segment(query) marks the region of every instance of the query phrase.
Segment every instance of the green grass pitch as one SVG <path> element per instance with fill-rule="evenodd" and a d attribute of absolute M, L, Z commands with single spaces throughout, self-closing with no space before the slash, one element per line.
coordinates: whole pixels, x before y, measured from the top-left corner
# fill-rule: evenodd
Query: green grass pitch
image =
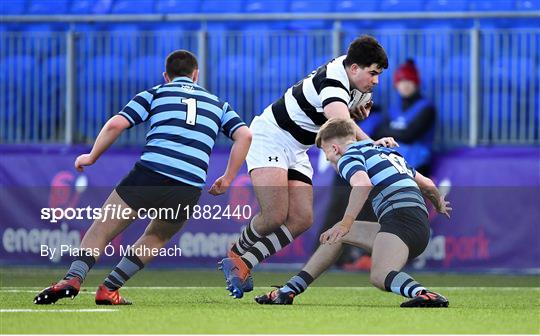
<path fill-rule="evenodd" d="M 297 298 L 293 306 L 260 306 L 253 301 L 254 296 L 268 290 L 268 286 L 285 282 L 293 273 L 255 272 L 255 290 L 239 301 L 227 296 L 220 271 L 169 271 L 146 269 L 133 278 L 122 291 L 123 295 L 134 301 L 133 306 L 95 306 L 93 293 L 109 269 L 93 269 L 76 300 L 61 300 L 56 305 L 38 306 L 31 303 L 36 292 L 65 274 L 63 270 L 1 268 L 0 283 L 0 334 L 30 333 L 65 334 L 117 334 L 121 333 L 140 334 L 230 333 L 289 334 L 353 334 L 463 334 L 468 333 L 497 334 L 540 334 L 540 276 L 485 276 L 412 273 L 418 281 L 450 298 L 450 309 L 403 309 L 398 306 L 404 300 L 399 296 L 377 290 L 369 286 L 367 274 L 330 272 L 322 277 L 305 293 Z"/>

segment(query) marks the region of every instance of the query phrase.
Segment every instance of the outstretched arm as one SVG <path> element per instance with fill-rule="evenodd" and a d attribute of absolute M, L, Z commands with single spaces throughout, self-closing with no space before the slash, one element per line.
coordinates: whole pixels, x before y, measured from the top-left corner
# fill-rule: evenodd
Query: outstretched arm
<path fill-rule="evenodd" d="M 450 206 L 450 202 L 446 201 L 442 195 L 440 194 L 438 189 L 432 180 L 428 178 L 417 172 L 416 173 L 415 180 L 419 187 L 423 195 L 429 199 L 439 213 L 444 214 L 448 218 L 450 218 L 450 212 L 452 209 Z"/>
<path fill-rule="evenodd" d="M 215 195 L 219 195 L 225 193 L 228 189 L 232 181 L 236 176 L 246 157 L 251 143 L 252 137 L 251 130 L 246 126 L 242 126 L 233 132 L 232 138 L 234 142 L 230 152 L 227 168 L 222 176 L 215 181 L 209 191 L 210 194 Z"/>
<path fill-rule="evenodd" d="M 357 171 L 350 179 L 350 183 L 352 187 L 352 190 L 349 197 L 348 205 L 342 220 L 321 235 L 320 240 L 321 244 L 327 243 L 334 243 L 350 231 L 350 229 L 368 198 L 370 192 L 372 188 L 372 185 L 368 175 L 365 171 Z"/>
<path fill-rule="evenodd" d="M 76 169 L 82 172 L 85 166 L 93 165 L 98 159 L 116 140 L 124 130 L 130 127 L 129 121 L 124 117 L 119 115 L 115 115 L 104 125 L 96 139 L 92 149 L 90 153 L 78 156 L 74 164 Z"/>

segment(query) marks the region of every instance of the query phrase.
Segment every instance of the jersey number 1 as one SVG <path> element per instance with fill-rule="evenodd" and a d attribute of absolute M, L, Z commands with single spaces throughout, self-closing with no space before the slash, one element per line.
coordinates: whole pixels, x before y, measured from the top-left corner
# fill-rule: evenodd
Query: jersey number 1
<path fill-rule="evenodd" d="M 197 107 L 196 103 L 196 99 L 192 98 L 188 98 L 188 99 L 183 98 L 182 97 L 181 102 L 187 105 L 187 109 L 186 122 L 189 125 L 195 125 L 196 123 Z"/>

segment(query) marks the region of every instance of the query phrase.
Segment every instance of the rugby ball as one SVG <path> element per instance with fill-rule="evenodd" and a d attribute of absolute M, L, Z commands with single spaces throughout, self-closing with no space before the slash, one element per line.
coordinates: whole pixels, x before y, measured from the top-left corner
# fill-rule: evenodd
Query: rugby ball
<path fill-rule="evenodd" d="M 359 106 L 367 106 L 365 105 L 372 101 L 372 94 L 370 93 L 363 93 L 356 89 L 353 89 L 351 95 L 351 99 L 348 105 L 349 109 L 350 110 L 354 111 Z"/>

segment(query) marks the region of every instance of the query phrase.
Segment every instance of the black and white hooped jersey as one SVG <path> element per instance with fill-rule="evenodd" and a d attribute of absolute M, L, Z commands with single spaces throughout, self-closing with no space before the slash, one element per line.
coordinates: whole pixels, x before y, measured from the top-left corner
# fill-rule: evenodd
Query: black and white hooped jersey
<path fill-rule="evenodd" d="M 351 100 L 355 90 L 351 90 L 347 74 L 343 62 L 346 56 L 343 55 L 318 68 L 306 77 L 288 89 L 282 97 L 271 105 L 271 109 L 278 126 L 288 132 L 299 142 L 304 145 L 309 146 L 314 144 L 317 133 L 322 125 L 328 120 L 323 113 L 323 108 L 330 103 L 337 101 L 341 101 L 347 105 Z"/>

